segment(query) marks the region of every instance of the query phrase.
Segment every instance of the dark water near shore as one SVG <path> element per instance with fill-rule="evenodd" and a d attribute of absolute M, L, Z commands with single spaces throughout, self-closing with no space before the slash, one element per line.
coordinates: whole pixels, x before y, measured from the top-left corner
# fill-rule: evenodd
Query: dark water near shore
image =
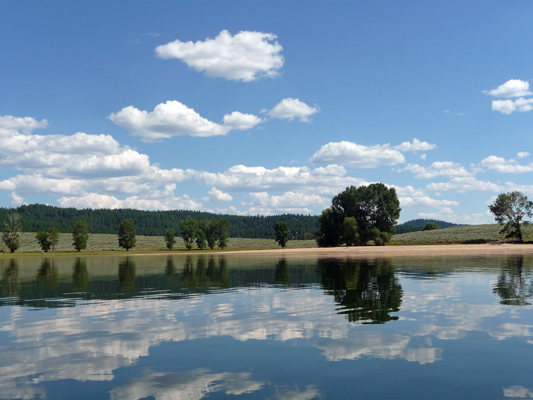
<path fill-rule="evenodd" d="M 228 397 L 243 399 L 488 399 L 533 398 L 533 257 L 371 259 L 367 260 L 325 259 L 282 259 L 275 257 L 175 257 L 105 257 L 42 259 L 0 259 L 0 399 L 218 399 Z"/>

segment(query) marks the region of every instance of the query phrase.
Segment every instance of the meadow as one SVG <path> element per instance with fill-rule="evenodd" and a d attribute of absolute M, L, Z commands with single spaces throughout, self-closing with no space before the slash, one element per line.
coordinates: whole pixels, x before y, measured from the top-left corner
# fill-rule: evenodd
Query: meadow
<path fill-rule="evenodd" d="M 484 243 L 500 241 L 507 241 L 499 232 L 502 227 L 496 224 L 489 224 L 485 225 L 474 225 L 460 226 L 430 231 L 423 231 L 394 235 L 388 245 L 424 245 L 447 244 L 467 244 Z M 114 234 L 89 234 L 88 248 L 82 252 L 127 252 L 118 246 L 118 236 Z M 273 239 L 229 238 L 227 250 L 246 250 L 279 249 L 279 245 Z M 129 252 L 168 252 L 163 236 L 145 236 L 137 235 L 137 245 Z M 21 247 L 15 253 L 40 253 L 41 250 L 35 238 L 35 233 L 23 232 L 20 238 Z M 72 243 L 72 235 L 68 233 L 61 233 L 59 242 L 55 252 L 75 252 Z M 289 240 L 286 247 L 290 249 L 303 248 L 317 248 L 316 240 Z M 533 226 L 527 225 L 523 227 L 524 241 L 533 241 Z M 172 252 L 187 252 L 182 238 L 176 238 L 176 242 Z M 9 253 L 9 249 L 0 241 L 0 252 Z M 193 249 L 198 252 L 210 252 L 210 249 L 203 250 Z M 214 251 L 221 251 L 216 246 Z M 369 245 L 373 245 L 370 241 Z"/>

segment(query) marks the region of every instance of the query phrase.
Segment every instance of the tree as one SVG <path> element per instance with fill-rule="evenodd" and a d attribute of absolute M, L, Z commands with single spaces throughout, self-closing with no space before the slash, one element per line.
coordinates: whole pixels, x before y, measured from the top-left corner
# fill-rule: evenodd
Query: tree
<path fill-rule="evenodd" d="M 318 222 L 319 226 L 319 231 L 316 236 L 317 245 L 320 247 L 333 247 L 340 246 L 342 239 L 342 230 L 344 217 L 342 213 L 335 209 L 329 208 L 323 210 Z"/>
<path fill-rule="evenodd" d="M 166 245 L 169 250 L 172 250 L 173 246 L 175 243 L 175 231 L 171 228 L 167 228 L 165 234 L 165 241 Z"/>
<path fill-rule="evenodd" d="M 56 249 L 55 248 L 59 242 L 59 231 L 58 229 L 54 227 L 50 227 L 47 232 L 48 234 L 48 240 L 50 244 L 51 250 L 53 251 Z"/>
<path fill-rule="evenodd" d="M 423 229 L 423 231 L 437 230 L 440 229 L 437 225 L 436 223 L 432 222 L 428 222 Z"/>
<path fill-rule="evenodd" d="M 366 186 L 361 186 L 357 188 L 353 186 L 349 187 L 344 191 L 335 196 L 332 201 L 332 209 L 340 213 L 343 217 L 354 217 L 356 220 L 361 244 L 365 244 L 374 238 L 373 227 L 382 232 L 392 233 L 399 217 L 401 210 L 395 188 L 389 188 L 380 182 Z"/>
<path fill-rule="evenodd" d="M 88 230 L 88 226 L 87 222 L 82 220 L 78 220 L 74 225 L 73 231 L 72 236 L 73 234 L 73 245 L 78 252 L 82 250 L 87 248 L 87 244 L 89 235 Z"/>
<path fill-rule="evenodd" d="M 358 230 L 357 227 L 357 223 L 354 217 L 345 217 L 343 223 L 343 239 L 344 243 L 348 246 L 352 246 L 358 244 L 359 240 Z"/>
<path fill-rule="evenodd" d="M 197 235 L 198 225 L 196 219 L 186 219 L 181 221 L 180 222 L 180 233 L 185 243 L 185 245 L 188 250 L 192 249 L 193 245 Z"/>
<path fill-rule="evenodd" d="M 119 246 L 126 249 L 128 251 L 136 245 L 136 233 L 135 224 L 132 219 L 127 219 L 122 221 L 119 227 L 118 238 Z"/>
<path fill-rule="evenodd" d="M 504 226 L 500 233 L 506 235 L 505 238 L 517 238 L 519 242 L 523 242 L 523 238 L 522 234 L 521 225 L 529 224 L 529 222 L 524 220 L 525 217 L 531 217 L 533 214 L 533 202 L 529 201 L 521 192 L 515 191 L 516 192 L 503 193 L 498 196 L 493 204 L 489 206 L 490 211 L 495 217 L 495 219 L 499 224 Z"/>
<path fill-rule="evenodd" d="M 220 219 L 216 221 L 216 225 L 217 223 L 216 232 L 218 243 L 219 249 L 223 249 L 228 246 L 227 245 L 228 240 L 229 236 L 228 232 L 229 228 L 229 222 L 225 219 Z"/>
<path fill-rule="evenodd" d="M 285 248 L 288 241 L 290 231 L 288 226 L 287 223 L 283 222 L 284 221 L 280 221 L 275 224 L 274 228 L 275 234 L 275 240 L 282 248 L 283 249 Z"/>
<path fill-rule="evenodd" d="M 10 250 L 13 254 L 20 246 L 19 237 L 22 230 L 22 221 L 20 215 L 16 213 L 12 214 L 9 214 L 6 221 L 4 223 L 4 227 L 2 235 L 2 239 L 6 245 Z"/>
<path fill-rule="evenodd" d="M 42 250 L 46 252 L 50 250 L 51 246 L 51 242 L 50 242 L 48 233 L 46 232 L 40 232 L 36 233 L 36 239 L 38 242 Z"/>
<path fill-rule="evenodd" d="M 218 239 L 218 220 L 202 220 L 199 224 L 200 228 L 205 234 L 206 240 L 208 245 L 210 249 L 214 249 Z"/>
<path fill-rule="evenodd" d="M 206 235 L 202 229 L 200 227 L 197 232 L 196 239 L 196 243 L 198 248 L 202 250 L 206 248 L 207 245 L 206 240 Z"/>

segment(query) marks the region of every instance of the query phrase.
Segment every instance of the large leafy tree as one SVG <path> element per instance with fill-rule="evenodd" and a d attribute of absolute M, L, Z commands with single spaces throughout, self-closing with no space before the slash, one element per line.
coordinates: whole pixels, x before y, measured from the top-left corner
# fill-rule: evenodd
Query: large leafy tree
<path fill-rule="evenodd" d="M 493 204 L 489 205 L 490 212 L 495 216 L 495 220 L 501 225 L 504 225 L 499 234 L 505 234 L 507 238 L 516 238 L 518 241 L 523 242 L 523 238 L 521 226 L 530 223 L 523 219 L 527 217 L 532 217 L 533 213 L 533 202 L 528 200 L 526 196 L 520 192 L 514 191 L 515 192 L 503 193 L 498 196 Z"/>
<path fill-rule="evenodd" d="M 48 240 L 50 244 L 51 250 L 54 251 L 56 246 L 59 242 L 59 230 L 55 227 L 50 227 L 47 232 L 48 236 Z"/>
<path fill-rule="evenodd" d="M 226 219 L 220 219 L 216 221 L 216 233 L 217 237 L 218 245 L 220 249 L 225 249 L 223 248 L 227 247 L 229 236 L 229 232 L 228 234 L 230 224 L 229 223 Z"/>
<path fill-rule="evenodd" d="M 119 227 L 118 238 L 119 246 L 126 249 L 128 251 L 136 245 L 136 233 L 135 224 L 132 219 L 127 219 L 122 221 Z"/>
<path fill-rule="evenodd" d="M 318 222 L 319 226 L 319 231 L 316 236 L 316 240 L 319 247 L 333 247 L 340 246 L 342 241 L 342 235 L 344 215 L 337 209 L 328 208 L 323 210 Z"/>
<path fill-rule="evenodd" d="M 180 221 L 180 233 L 185 243 L 185 245 L 188 250 L 192 249 L 195 240 L 197 236 L 198 226 L 198 222 L 194 219 L 187 219 Z"/>
<path fill-rule="evenodd" d="M 172 250 L 176 240 L 175 237 L 175 231 L 171 228 L 167 228 L 165 234 L 165 241 L 166 245 L 169 250 Z"/>
<path fill-rule="evenodd" d="M 285 248 L 288 241 L 289 235 L 289 228 L 286 222 L 280 221 L 275 224 L 274 228 L 275 234 L 275 239 L 278 244 L 284 249 Z"/>
<path fill-rule="evenodd" d="M 381 183 L 376 183 L 365 186 L 356 187 L 352 186 L 335 196 L 332 201 L 332 209 L 337 211 L 345 217 L 354 217 L 356 221 L 359 233 L 360 243 L 365 244 L 374 237 L 373 233 L 375 228 L 382 232 L 392 233 L 399 217 L 401 209 L 395 188 L 389 188 Z"/>
<path fill-rule="evenodd" d="M 73 233 L 72 232 L 73 238 L 73 245 L 77 251 L 80 251 L 87 248 L 87 244 L 89 235 L 88 230 L 88 225 L 86 221 L 80 220 L 74 224 Z"/>
<path fill-rule="evenodd" d="M 2 239 L 7 247 L 10 249 L 11 253 L 14 253 L 20 246 L 19 237 L 22 230 L 22 220 L 19 214 L 15 213 L 13 214 L 9 214 L 4 224 L 4 228 L 2 234 Z"/>
<path fill-rule="evenodd" d="M 49 251 L 51 247 L 51 243 L 49 239 L 49 236 L 47 232 L 40 232 L 36 233 L 36 239 L 38 242 L 41 248 L 44 252 Z"/>

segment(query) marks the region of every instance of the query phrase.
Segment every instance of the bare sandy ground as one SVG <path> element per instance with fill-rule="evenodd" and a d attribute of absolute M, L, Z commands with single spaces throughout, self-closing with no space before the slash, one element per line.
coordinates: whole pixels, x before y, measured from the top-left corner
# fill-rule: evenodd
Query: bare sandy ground
<path fill-rule="evenodd" d="M 436 245 L 374 246 L 323 248 L 283 249 L 255 250 L 229 251 L 213 253 L 208 254 L 216 254 L 250 256 L 276 256 L 299 257 L 331 257 L 354 258 L 397 257 L 436 257 L 459 256 L 471 257 L 478 256 L 499 256 L 522 255 L 533 255 L 533 245 L 529 244 L 475 244 L 471 245 L 455 244 L 448 245 Z M 187 254 L 182 252 L 172 254 L 181 255 Z M 198 252 L 189 254 L 200 254 Z"/>

